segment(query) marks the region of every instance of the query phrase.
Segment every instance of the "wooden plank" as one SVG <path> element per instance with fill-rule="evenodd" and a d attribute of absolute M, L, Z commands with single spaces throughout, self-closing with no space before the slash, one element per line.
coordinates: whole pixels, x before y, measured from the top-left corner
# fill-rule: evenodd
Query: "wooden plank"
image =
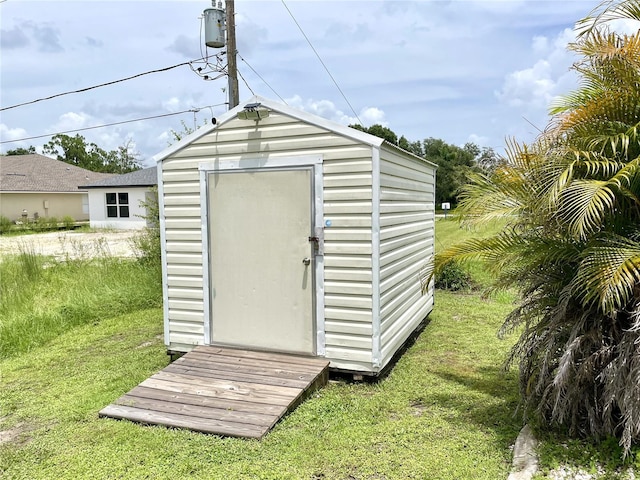
<path fill-rule="evenodd" d="M 173 427 L 187 428 L 194 431 L 231 436 L 237 436 L 251 438 L 261 438 L 268 430 L 268 428 L 228 422 L 221 422 L 214 420 L 200 419 L 178 414 L 158 412 L 119 405 L 109 405 L 100 411 L 99 415 L 114 418 L 131 420 L 136 422 Z"/>
<path fill-rule="evenodd" d="M 137 386 L 128 393 L 139 398 L 145 398 L 162 400 L 168 403 L 181 403 L 189 405 L 202 406 L 213 408 L 220 408 L 227 409 L 238 412 L 255 413 L 259 410 L 262 414 L 274 416 L 278 416 L 283 415 L 286 411 L 286 407 L 279 405 L 271 405 L 243 400 L 238 400 L 222 399 L 218 397 L 174 392 L 139 386 Z"/>
<path fill-rule="evenodd" d="M 235 389 L 226 382 L 217 386 L 213 386 L 195 385 L 193 381 L 187 380 L 183 382 L 173 379 L 168 379 L 162 380 L 154 376 L 140 383 L 141 386 L 175 392 L 209 396 L 215 396 L 219 398 L 235 400 L 247 400 L 253 402 L 286 406 L 290 402 L 291 398 L 281 396 L 260 394 L 260 393 L 246 389 Z"/>
<path fill-rule="evenodd" d="M 191 362 L 200 362 L 200 364 L 217 366 L 221 369 L 231 369 L 235 367 L 246 368 L 268 368 L 274 370 L 280 370 L 284 372 L 288 369 L 294 368 L 301 375 L 316 375 L 319 369 L 309 366 L 297 366 L 293 367 L 283 363 L 254 360 L 246 358 L 238 358 L 222 356 L 216 356 L 215 361 L 205 355 L 204 356 L 196 352 L 192 352 L 189 356 L 189 360 L 181 360 L 179 364 Z M 180 360 L 179 358 L 176 362 Z"/>
<path fill-rule="evenodd" d="M 179 402 L 170 402 L 160 399 L 154 399 L 143 397 L 138 397 L 129 393 L 119 398 L 114 404 L 116 405 L 125 406 L 167 413 L 175 413 L 193 417 L 217 420 L 223 422 L 230 422 L 246 424 L 265 427 L 270 427 L 274 422 L 274 416 L 270 414 L 266 414 L 251 412 L 240 412 L 233 410 L 222 408 L 196 406 Z"/>
<path fill-rule="evenodd" d="M 230 385 L 232 389 L 246 389 L 255 390 L 266 394 L 287 397 L 291 397 L 294 393 L 302 387 L 255 382 L 251 379 L 230 379 L 219 377 L 213 377 L 210 375 L 201 375 L 206 369 L 193 369 L 189 372 L 171 371 L 173 370 L 166 368 L 152 376 L 155 378 L 164 379 L 170 379 L 174 377 L 179 381 L 185 379 L 196 384 L 208 386 L 221 384 Z"/>
<path fill-rule="evenodd" d="M 252 374 L 270 376 L 285 379 L 293 379 L 307 382 L 313 380 L 318 373 L 318 369 L 303 369 L 287 366 L 275 366 L 265 363 L 259 366 L 253 365 L 247 365 L 244 363 L 233 361 L 229 363 L 216 361 L 215 364 L 209 360 L 204 360 L 191 355 L 184 356 L 175 361 L 172 365 L 188 366 L 204 368 L 214 371 L 244 372 Z"/>
<path fill-rule="evenodd" d="M 284 369 L 288 367 L 293 368 L 294 365 L 288 364 L 284 362 L 265 360 L 258 360 L 250 358 L 228 356 L 220 354 L 221 355 L 211 355 L 194 350 L 188 354 L 191 359 L 198 359 L 207 362 L 222 364 L 240 364 L 248 366 L 261 367 L 265 366 L 271 368 L 280 368 Z M 296 369 L 305 373 L 314 373 L 320 369 L 316 366 L 300 364 L 295 366 Z"/>
<path fill-rule="evenodd" d="M 273 427 L 277 421 L 294 408 L 311 392 L 327 383 L 329 362 L 325 359 L 267 352 L 258 352 L 215 346 L 199 346 L 159 372 L 152 376 L 99 412 L 99 416 L 130 420 L 141 423 L 191 429 L 196 431 L 221 435 L 251 438 L 260 438 Z"/>
<path fill-rule="evenodd" d="M 164 369 L 164 371 L 177 374 L 194 375 L 205 378 L 216 378 L 234 381 L 252 382 L 258 384 L 289 387 L 294 388 L 305 388 L 313 378 L 306 380 L 299 380 L 266 375 L 258 373 L 254 374 L 248 372 L 234 371 L 227 369 L 216 369 L 199 366 L 171 364 Z"/>
<path fill-rule="evenodd" d="M 282 362 L 291 365 L 310 365 L 320 367 L 328 361 L 323 358 L 272 352 L 238 349 L 227 347 L 217 346 L 201 345 L 196 347 L 193 351 L 198 352 L 212 354 L 223 354 L 221 355 L 243 358 L 249 358 L 259 360 L 266 360 Z"/>
<path fill-rule="evenodd" d="M 207 387 L 216 387 L 231 391 L 242 393 L 249 395 L 261 395 L 288 398 L 294 397 L 299 389 L 297 388 L 276 386 L 272 385 L 256 384 L 252 382 L 240 381 L 230 381 L 223 379 L 204 378 L 198 375 L 177 373 L 170 372 L 163 370 L 150 377 L 155 379 L 182 382 L 186 381 L 193 385 Z"/>

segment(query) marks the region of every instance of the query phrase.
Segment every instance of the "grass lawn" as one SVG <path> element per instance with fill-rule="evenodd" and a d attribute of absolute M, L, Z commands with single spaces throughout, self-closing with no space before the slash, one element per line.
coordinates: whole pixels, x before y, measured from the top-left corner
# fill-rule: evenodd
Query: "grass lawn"
<path fill-rule="evenodd" d="M 517 371 L 503 372 L 501 365 L 514 339 L 499 340 L 495 335 L 505 315 L 511 310 L 513 297 L 507 294 L 485 299 L 476 294 L 456 294 L 438 291 L 430 323 L 385 378 L 376 383 L 332 382 L 303 403 L 261 441 L 226 438 L 96 417 L 99 410 L 169 363 L 162 340 L 162 308 L 145 306 L 137 297 L 131 300 L 129 311 L 109 313 L 103 295 L 95 298 L 100 311 L 88 322 L 61 327 L 56 335 L 17 350 L 0 361 L 0 476 L 14 479 L 145 478 L 260 479 L 506 479 L 511 463 L 511 447 L 523 423 L 520 415 L 515 413 L 518 400 Z M 438 240 L 466 235 L 453 221 L 438 221 Z M 48 274 L 49 296 L 62 298 L 54 305 L 64 310 L 65 296 L 53 290 L 52 282 L 68 289 L 54 272 Z M 153 275 L 144 278 L 133 266 L 129 272 L 140 282 L 152 282 Z M 29 311 L 15 311 L 16 326 Z M 118 286 L 110 283 L 107 292 L 118 296 Z M 557 449 L 549 448 L 549 459 L 559 458 Z M 561 451 L 577 451 L 583 443 Z M 557 445 L 556 437 L 544 445 Z M 123 288 L 132 288 L 123 278 Z M 3 292 L 5 279 L 0 277 Z"/>
<path fill-rule="evenodd" d="M 0 471 L 8 478 L 203 478 L 380 479 L 384 478 L 481 479 L 506 478 L 510 460 L 510 447 L 522 424 L 513 414 L 517 401 L 515 373 L 503 373 L 499 368 L 510 342 L 497 340 L 495 333 L 502 317 L 511 308 L 509 304 L 440 292 L 430 324 L 385 379 L 373 384 L 330 383 L 283 420 L 262 442 L 230 439 L 158 427 L 145 427 L 128 422 L 97 418 L 98 410 L 168 363 L 161 337 L 163 316 L 160 308 L 137 310 L 126 315 L 108 316 L 68 330 L 47 343 L 2 361 L 1 429 L 16 437 L 0 446 Z"/>

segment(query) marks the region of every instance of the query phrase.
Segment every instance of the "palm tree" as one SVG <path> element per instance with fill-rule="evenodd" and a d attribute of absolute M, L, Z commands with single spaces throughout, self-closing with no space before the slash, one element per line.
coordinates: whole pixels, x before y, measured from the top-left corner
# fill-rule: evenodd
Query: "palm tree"
<path fill-rule="evenodd" d="M 436 256 L 436 271 L 451 260 L 482 258 L 495 273 L 495 288 L 517 286 L 520 294 L 517 307 L 504 322 L 502 333 L 518 329 L 521 334 L 507 362 L 520 364 L 520 390 L 526 413 L 537 417 L 543 424 L 565 426 L 571 433 L 596 437 L 618 436 L 626 454 L 640 438 L 640 33 L 625 36 L 609 29 L 609 22 L 619 19 L 640 20 L 640 0 L 606 1 L 577 24 L 578 39 L 570 47 L 582 57 L 574 67 L 582 81 L 578 89 L 555 103 L 548 128 L 531 146 L 510 141 L 505 160 L 490 176 L 477 175 L 461 194 L 459 208 L 466 223 L 489 222 L 497 217 L 508 218 L 506 229 L 492 238 L 472 240 L 449 248 Z"/>

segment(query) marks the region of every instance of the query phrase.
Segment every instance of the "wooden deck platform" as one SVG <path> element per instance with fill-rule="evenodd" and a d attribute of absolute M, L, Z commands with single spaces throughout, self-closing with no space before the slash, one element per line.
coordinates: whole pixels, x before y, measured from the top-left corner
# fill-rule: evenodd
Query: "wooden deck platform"
<path fill-rule="evenodd" d="M 288 412 L 294 409 L 309 394 L 328 382 L 328 363 L 326 359 L 210 346 L 198 346 L 100 411 L 98 416 L 129 420 L 146 424 L 161 425 L 226 436 L 254 438 L 261 438 Z"/>

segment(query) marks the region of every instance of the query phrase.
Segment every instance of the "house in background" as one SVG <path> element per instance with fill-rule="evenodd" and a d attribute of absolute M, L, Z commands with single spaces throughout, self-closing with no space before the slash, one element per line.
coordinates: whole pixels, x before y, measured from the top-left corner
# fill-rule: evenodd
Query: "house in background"
<path fill-rule="evenodd" d="M 147 211 L 145 204 L 156 199 L 152 188 L 157 185 L 157 167 L 151 167 L 124 174 L 114 176 L 94 183 L 82 185 L 77 188 L 88 189 L 90 227 L 95 228 L 134 229 L 141 229 L 147 226 Z"/>
<path fill-rule="evenodd" d="M 98 173 L 38 154 L 22 155 L 0 156 L 0 214 L 12 221 L 20 221 L 26 217 L 30 220 L 40 217 L 55 217 L 60 219 L 68 215 L 77 221 L 89 220 L 88 194 L 86 189 L 79 189 L 79 185 L 96 182 L 113 176 L 113 174 Z"/>

